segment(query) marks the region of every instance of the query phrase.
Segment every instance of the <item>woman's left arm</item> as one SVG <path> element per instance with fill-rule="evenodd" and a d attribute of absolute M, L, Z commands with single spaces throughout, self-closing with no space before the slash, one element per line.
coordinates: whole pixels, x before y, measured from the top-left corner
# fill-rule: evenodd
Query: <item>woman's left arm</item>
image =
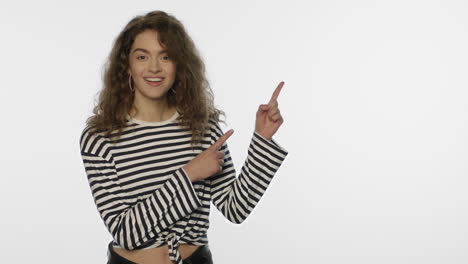
<path fill-rule="evenodd" d="M 282 86 L 282 82 L 275 91 L 267 109 L 260 109 L 257 113 L 256 128 L 251 140 L 248 150 L 248 154 L 238 177 L 226 142 L 222 146 L 219 150 L 224 152 L 224 162 L 222 171 L 206 179 L 211 181 L 211 190 L 212 202 L 225 217 L 232 222 L 240 224 L 244 221 L 258 203 L 265 192 L 275 174 L 288 154 L 288 151 L 279 145 L 272 137 L 283 121 L 278 109 L 276 99 Z M 217 123 L 213 126 L 211 134 L 213 143 L 224 134 Z"/>

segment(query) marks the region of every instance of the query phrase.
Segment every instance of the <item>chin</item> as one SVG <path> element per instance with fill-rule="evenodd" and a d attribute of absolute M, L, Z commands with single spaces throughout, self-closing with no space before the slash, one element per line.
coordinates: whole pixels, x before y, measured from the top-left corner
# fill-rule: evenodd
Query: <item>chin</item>
<path fill-rule="evenodd" d="M 161 99 L 166 98 L 167 94 L 167 92 L 163 92 L 165 93 L 149 93 L 145 94 L 145 98 L 146 97 L 153 99 Z"/>

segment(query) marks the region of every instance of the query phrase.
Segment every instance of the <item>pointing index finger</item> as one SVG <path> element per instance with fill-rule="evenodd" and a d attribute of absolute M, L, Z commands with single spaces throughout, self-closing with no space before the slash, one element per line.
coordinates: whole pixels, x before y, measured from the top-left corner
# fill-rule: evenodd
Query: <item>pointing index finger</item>
<path fill-rule="evenodd" d="M 231 129 L 228 131 L 219 138 L 211 147 L 216 149 L 217 150 L 221 147 L 228 138 L 232 135 L 234 130 L 232 129 Z"/>
<path fill-rule="evenodd" d="M 282 82 L 279 83 L 279 84 L 275 90 L 269 102 L 270 103 L 271 103 L 276 100 L 277 100 L 277 99 L 284 84 L 283 80 Z"/>

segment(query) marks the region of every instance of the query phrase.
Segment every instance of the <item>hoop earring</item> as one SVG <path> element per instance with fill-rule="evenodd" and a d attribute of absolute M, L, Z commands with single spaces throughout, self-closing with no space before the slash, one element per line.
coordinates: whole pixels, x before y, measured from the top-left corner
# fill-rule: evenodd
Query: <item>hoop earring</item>
<path fill-rule="evenodd" d="M 170 90 L 174 95 L 177 93 L 176 90 L 176 88 L 174 88 L 180 86 L 180 80 L 175 87 L 174 85 Z"/>
<path fill-rule="evenodd" d="M 132 88 L 131 79 L 131 75 L 129 75 L 129 86 L 132 93 L 135 91 L 133 87 Z"/>

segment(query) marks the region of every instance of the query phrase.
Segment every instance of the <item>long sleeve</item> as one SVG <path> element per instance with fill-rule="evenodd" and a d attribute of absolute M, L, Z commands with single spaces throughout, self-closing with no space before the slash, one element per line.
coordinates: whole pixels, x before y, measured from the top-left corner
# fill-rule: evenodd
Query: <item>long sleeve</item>
<path fill-rule="evenodd" d="M 153 239 L 175 222 L 194 211 L 202 204 L 197 195 L 185 171 L 181 168 L 174 171 L 163 185 L 146 198 L 138 201 L 129 198 L 119 183 L 118 174 L 113 159 L 109 158 L 106 159 L 98 155 L 81 151 L 81 153 L 90 188 L 98 211 L 108 230 L 121 247 L 128 250 L 132 250 L 142 248 Z"/>
<path fill-rule="evenodd" d="M 248 154 L 238 178 L 226 141 L 219 150 L 224 152 L 224 163 L 222 171 L 215 175 L 209 178 L 211 181 L 211 188 L 212 202 L 223 215 L 230 221 L 234 223 L 242 223 L 252 211 L 259 201 L 265 192 L 274 175 L 289 152 L 280 146 L 273 140 L 269 141 L 256 132 L 254 132 L 248 149 Z M 217 122 L 212 129 L 211 135 L 213 144 L 223 134 Z"/>

